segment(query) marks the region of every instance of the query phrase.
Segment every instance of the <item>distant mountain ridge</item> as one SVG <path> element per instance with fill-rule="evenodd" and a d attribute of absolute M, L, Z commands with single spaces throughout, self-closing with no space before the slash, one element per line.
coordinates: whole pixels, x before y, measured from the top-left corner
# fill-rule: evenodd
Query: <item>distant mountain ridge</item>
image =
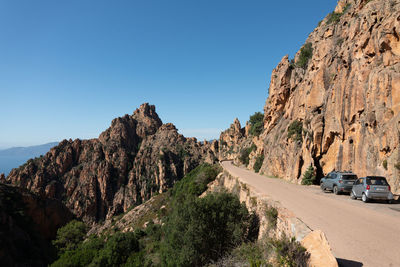
<path fill-rule="evenodd" d="M 38 157 L 47 153 L 52 147 L 56 146 L 60 142 L 53 142 L 40 145 L 24 147 L 14 147 L 6 149 L 0 149 L 0 173 L 4 173 L 7 176 L 11 169 L 16 168 L 25 162 L 29 159 L 33 158 Z"/>

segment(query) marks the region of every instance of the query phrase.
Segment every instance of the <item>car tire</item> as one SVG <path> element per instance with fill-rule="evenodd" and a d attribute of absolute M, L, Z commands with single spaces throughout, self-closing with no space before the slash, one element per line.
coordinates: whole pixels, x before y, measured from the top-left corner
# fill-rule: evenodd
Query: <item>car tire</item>
<path fill-rule="evenodd" d="M 321 190 L 325 193 L 327 192 L 327 188 L 322 184 L 320 186 Z"/>
<path fill-rule="evenodd" d="M 340 193 L 336 185 L 333 187 L 333 192 L 335 195 L 339 195 Z"/>
<path fill-rule="evenodd" d="M 352 190 L 350 193 L 350 198 L 354 200 L 358 199 L 357 198 Z"/>
<path fill-rule="evenodd" d="M 365 193 L 363 193 L 362 196 L 362 201 L 365 203 L 369 202 L 369 198 L 367 197 Z"/>
<path fill-rule="evenodd" d="M 321 189 L 324 193 L 325 189 L 323 185 L 323 183 L 321 183 L 320 186 Z"/>

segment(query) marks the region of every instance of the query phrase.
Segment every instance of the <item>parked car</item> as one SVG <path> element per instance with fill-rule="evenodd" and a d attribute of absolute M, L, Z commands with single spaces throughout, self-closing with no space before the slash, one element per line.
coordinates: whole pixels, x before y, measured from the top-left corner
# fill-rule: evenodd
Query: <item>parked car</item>
<path fill-rule="evenodd" d="M 391 189 L 385 177 L 379 176 L 369 176 L 363 177 L 358 179 L 354 184 L 351 191 L 350 196 L 353 199 L 361 198 L 363 202 L 367 202 L 372 199 L 381 200 L 386 200 L 390 204 L 393 200 L 393 194 L 391 193 Z"/>
<path fill-rule="evenodd" d="M 351 172 L 344 172 L 334 171 L 329 173 L 323 178 L 322 178 L 320 182 L 320 186 L 323 191 L 330 190 L 336 195 L 344 192 L 349 193 L 351 192 L 353 185 L 353 183 L 358 179 L 357 175 Z"/>

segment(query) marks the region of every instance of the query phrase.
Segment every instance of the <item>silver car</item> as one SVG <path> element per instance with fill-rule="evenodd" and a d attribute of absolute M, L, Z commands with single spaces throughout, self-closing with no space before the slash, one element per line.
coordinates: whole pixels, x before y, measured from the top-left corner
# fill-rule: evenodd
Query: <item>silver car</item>
<path fill-rule="evenodd" d="M 372 199 L 381 200 L 385 200 L 389 203 L 392 203 L 393 199 L 393 194 L 391 193 L 391 189 L 385 177 L 377 176 L 369 176 L 363 177 L 358 179 L 354 184 L 351 191 L 350 196 L 353 199 L 361 198 L 363 202 L 367 202 Z"/>

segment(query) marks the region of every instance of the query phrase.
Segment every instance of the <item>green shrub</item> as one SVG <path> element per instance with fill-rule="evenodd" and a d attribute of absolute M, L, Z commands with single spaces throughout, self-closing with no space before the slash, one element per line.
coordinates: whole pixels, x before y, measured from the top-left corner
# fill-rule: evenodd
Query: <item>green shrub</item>
<path fill-rule="evenodd" d="M 202 194 L 207 188 L 207 184 L 214 180 L 221 171 L 220 167 L 206 163 L 204 163 L 193 170 L 189 173 L 181 180 L 175 184 L 171 191 L 172 197 L 181 201 L 185 199 L 190 196 L 194 196 L 196 197 Z"/>
<path fill-rule="evenodd" d="M 185 158 L 190 156 L 190 154 L 182 145 L 178 145 L 177 147 L 177 151 L 179 158 L 183 161 Z"/>
<path fill-rule="evenodd" d="M 58 260 L 51 265 L 53 267 L 82 267 L 90 265 L 91 266 L 120 266 L 125 263 L 132 254 L 139 252 L 140 248 L 138 239 L 135 233 L 130 232 L 126 233 L 122 233 L 118 232 L 111 236 L 106 240 L 105 238 L 93 237 L 84 242 L 82 242 L 74 249 L 65 251 Z"/>
<path fill-rule="evenodd" d="M 340 47 L 343 43 L 344 41 L 344 39 L 343 38 L 339 38 L 338 40 L 337 38 L 336 45 Z"/>
<path fill-rule="evenodd" d="M 264 154 L 260 155 L 257 157 L 254 165 L 254 169 L 256 173 L 258 173 L 263 163 L 264 159 L 264 155 L 262 155 Z"/>
<path fill-rule="evenodd" d="M 310 254 L 306 250 L 299 242 L 296 242 L 294 238 L 290 239 L 283 237 L 282 239 L 273 241 L 274 248 L 277 254 L 277 258 L 280 265 L 279 266 L 295 267 L 302 266 L 308 266 L 308 261 Z"/>
<path fill-rule="evenodd" d="M 303 176 L 303 178 L 301 184 L 304 185 L 311 185 L 315 182 L 316 176 L 314 174 L 314 169 L 311 164 L 307 169 Z"/>
<path fill-rule="evenodd" d="M 340 17 L 342 16 L 342 13 L 339 13 L 333 12 L 328 15 L 329 17 L 327 23 L 328 25 L 333 23 L 336 24 L 340 21 Z"/>
<path fill-rule="evenodd" d="M 232 256 L 234 256 L 236 262 L 241 262 L 246 263 L 247 261 L 247 264 L 240 264 L 234 266 L 250 266 L 252 267 L 267 266 L 267 261 L 264 256 L 264 249 L 260 244 L 256 243 L 245 243 L 235 249 L 232 253 Z"/>
<path fill-rule="evenodd" d="M 393 166 L 398 170 L 400 170 L 400 162 L 398 162 Z"/>
<path fill-rule="evenodd" d="M 291 123 L 288 128 L 288 138 L 293 140 L 297 142 L 300 141 L 301 143 L 302 139 L 302 134 L 303 124 L 301 121 L 297 121 L 297 120 Z"/>
<path fill-rule="evenodd" d="M 243 149 L 241 150 L 239 158 L 240 162 L 241 162 L 247 166 L 249 163 L 249 156 L 251 152 L 256 150 L 257 148 L 255 144 L 252 144 L 249 148 Z"/>
<path fill-rule="evenodd" d="M 250 216 L 244 204 L 241 204 L 238 198 L 232 194 L 224 193 L 218 193 L 216 194 L 210 194 L 203 198 L 199 198 L 189 199 L 183 203 L 177 206 L 169 217 L 165 224 L 164 232 L 165 236 L 161 246 L 161 254 L 163 265 L 170 266 L 201 266 L 212 260 L 216 260 L 246 240 L 247 233 L 250 223 Z"/>
<path fill-rule="evenodd" d="M 94 260 L 95 265 L 106 266 L 120 266 L 127 261 L 128 258 L 132 253 L 139 252 L 140 248 L 139 247 L 139 243 L 134 233 L 131 232 L 123 233 L 118 232 L 110 237 L 105 244 L 103 249 L 99 251 L 98 255 Z"/>
<path fill-rule="evenodd" d="M 386 158 L 382 163 L 382 165 L 386 171 L 388 169 L 388 165 L 386 164 L 388 164 Z"/>
<path fill-rule="evenodd" d="M 278 212 L 278 211 L 275 207 L 269 206 L 267 204 L 266 209 L 266 217 L 268 221 L 268 225 L 270 229 L 275 229 L 277 224 Z"/>
<path fill-rule="evenodd" d="M 307 66 L 309 61 L 312 57 L 313 50 L 312 45 L 311 43 L 307 43 L 301 48 L 299 57 L 296 63 L 296 66 L 305 69 Z"/>
<path fill-rule="evenodd" d="M 98 251 L 102 249 L 104 245 L 105 240 L 97 237 L 91 237 L 86 241 L 81 243 L 73 250 L 68 250 L 63 253 L 58 260 L 51 264 L 51 267 L 73 267 L 88 266 L 98 254 Z"/>
<path fill-rule="evenodd" d="M 68 250 L 72 250 L 76 248 L 80 242 L 84 240 L 87 230 L 87 226 L 82 222 L 76 220 L 72 220 L 72 221 L 57 230 L 57 234 L 56 239 L 52 242 L 53 244 L 57 249 L 59 253 L 62 253 Z"/>
<path fill-rule="evenodd" d="M 250 117 L 249 121 L 250 125 L 249 133 L 254 136 L 258 136 L 262 133 L 264 126 L 264 115 L 260 112 L 256 112 Z"/>
<path fill-rule="evenodd" d="M 348 4 L 342 9 L 344 10 L 340 13 L 334 12 L 334 11 L 328 15 L 328 19 L 327 23 L 328 25 L 334 23 L 332 24 L 337 24 L 339 22 L 342 15 L 345 14 L 350 7 L 352 5 Z"/>

